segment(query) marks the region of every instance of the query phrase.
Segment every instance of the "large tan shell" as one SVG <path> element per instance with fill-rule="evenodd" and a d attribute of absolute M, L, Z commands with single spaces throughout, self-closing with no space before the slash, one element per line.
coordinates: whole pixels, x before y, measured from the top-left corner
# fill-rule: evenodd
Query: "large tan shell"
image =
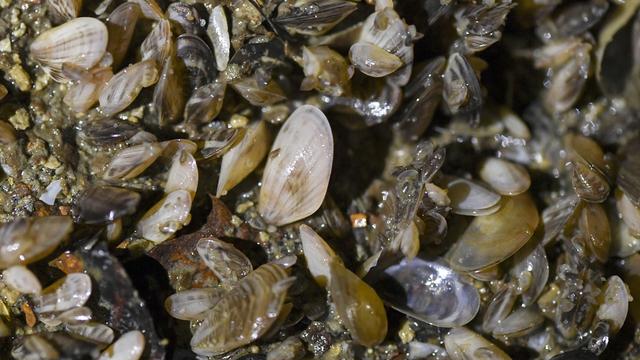
<path fill-rule="evenodd" d="M 74 19 L 40 34 L 32 43 L 30 47 L 31 56 L 43 66 L 43 70 L 51 75 L 54 80 L 60 82 L 67 82 L 68 80 L 62 73 L 62 64 L 67 63 L 78 66 L 87 70 L 98 64 L 105 54 L 108 41 L 108 34 L 107 27 L 100 21 L 94 18 L 83 17 Z"/>
<path fill-rule="evenodd" d="M 289 277 L 284 267 L 278 264 L 270 263 L 261 266 L 244 278 L 219 301 L 213 309 L 208 312 L 202 323 L 196 330 L 191 341 L 192 350 L 199 355 L 208 356 L 221 354 L 250 343 L 266 333 L 277 318 L 284 302 L 286 292 L 293 279 Z"/>
<path fill-rule="evenodd" d="M 449 251 L 447 256 L 453 268 L 462 271 L 470 271 L 482 269 L 501 262 L 511 256 L 525 244 L 532 236 L 539 222 L 538 212 L 534 203 L 530 196 L 527 193 L 512 197 L 506 197 L 499 211 L 493 214 L 474 218 L 469 226 Z"/>
<path fill-rule="evenodd" d="M 293 112 L 279 132 L 269 154 L 262 181 L 262 186 L 259 197 L 258 211 L 268 223 L 279 226 L 291 223 L 304 218 L 314 213 L 322 205 L 328 186 L 333 158 L 333 140 L 331 128 L 325 115 L 316 107 L 309 105 L 303 105 Z"/>

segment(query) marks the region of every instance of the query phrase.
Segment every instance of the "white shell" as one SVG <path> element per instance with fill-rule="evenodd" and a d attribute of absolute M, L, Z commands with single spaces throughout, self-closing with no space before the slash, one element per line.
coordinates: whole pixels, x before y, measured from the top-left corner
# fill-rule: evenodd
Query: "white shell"
<path fill-rule="evenodd" d="M 124 180 L 133 178 L 140 174 L 158 158 L 162 152 L 162 146 L 157 143 L 144 143 L 139 145 L 135 145 L 121 150 L 112 158 L 103 175 L 103 179 L 110 180 L 120 179 Z"/>
<path fill-rule="evenodd" d="M 403 64 L 402 60 L 395 55 L 374 44 L 363 42 L 359 42 L 352 45 L 349 51 L 349 56 L 351 63 L 363 73 L 372 77 L 383 77 L 388 75 L 400 68 Z"/>
<path fill-rule="evenodd" d="M 614 275 L 609 278 L 603 289 L 604 295 L 604 301 L 600 306 L 596 314 L 597 318 L 601 320 L 606 320 L 610 322 L 614 332 L 620 329 L 624 323 L 628 312 L 628 304 L 632 299 L 626 285 L 620 277 Z"/>
<path fill-rule="evenodd" d="M 37 294 L 41 292 L 42 288 L 41 284 L 38 279 L 27 267 L 20 265 L 15 265 L 3 271 L 2 276 L 2 280 L 11 288 L 23 294 Z"/>
<path fill-rule="evenodd" d="M 303 105 L 293 112 L 280 130 L 277 136 L 269 154 L 262 181 L 262 186 L 259 197 L 258 209 L 261 215 L 268 223 L 279 226 L 291 223 L 309 216 L 315 212 L 322 204 L 328 187 L 333 158 L 333 140 L 331 128 L 325 115 L 316 107 L 309 105 Z"/>
<path fill-rule="evenodd" d="M 92 284 L 89 276 L 82 273 L 71 273 L 64 278 L 59 286 L 55 283 L 56 291 L 47 292 L 43 295 L 34 298 L 34 309 L 37 313 L 58 312 L 68 310 L 74 307 L 78 307 L 83 306 L 91 294 Z"/>
<path fill-rule="evenodd" d="M 218 5 L 212 9 L 209 20 L 209 23 L 207 29 L 207 34 L 212 43 L 216 62 L 216 66 L 219 71 L 224 71 L 226 68 L 229 60 L 230 50 L 230 40 L 227 19 L 225 14 L 223 5 Z"/>
<path fill-rule="evenodd" d="M 303 224 L 299 228 L 300 239 L 302 243 L 303 251 L 307 264 L 308 269 L 315 280 L 319 284 L 324 287 L 329 283 L 331 279 L 330 262 L 334 259 L 339 259 L 329 245 L 310 227 Z"/>
<path fill-rule="evenodd" d="M 144 336 L 141 332 L 136 330 L 137 331 L 130 331 L 124 334 L 113 344 L 101 354 L 98 360 L 138 360 L 142 355 L 145 344 L 145 340 Z"/>
<path fill-rule="evenodd" d="M 68 332 L 76 335 L 82 338 L 90 340 L 90 341 L 106 345 L 112 343 L 115 337 L 114 332 L 109 326 L 95 322 L 89 322 L 85 323 L 71 325 L 66 325 L 65 328 Z"/>
<path fill-rule="evenodd" d="M 447 184 L 447 194 L 451 202 L 452 211 L 457 214 L 471 216 L 483 216 L 491 214 L 495 212 L 499 209 L 499 203 L 501 196 L 474 182 L 461 178 L 452 181 Z"/>
<path fill-rule="evenodd" d="M 217 197 L 223 196 L 231 189 L 239 183 L 254 170 L 262 161 L 268 151 L 269 142 L 270 138 L 268 129 L 263 121 L 259 121 L 249 126 L 246 133 L 240 142 L 232 148 L 223 156 L 222 161 L 216 194 Z"/>
<path fill-rule="evenodd" d="M 205 264 L 219 279 L 223 285 L 233 284 L 242 278 L 247 276 L 253 269 L 251 261 L 239 250 L 230 243 L 225 242 L 215 238 L 201 238 L 196 245 L 196 250 Z"/>
<path fill-rule="evenodd" d="M 479 172 L 480 178 L 488 184 L 501 195 L 517 195 L 528 190 L 531 183 L 530 175 L 525 168 L 520 165 L 501 159 L 495 158 L 489 158 L 483 162 Z"/>
<path fill-rule="evenodd" d="M 170 193 L 177 190 L 186 190 L 193 196 L 195 196 L 198 184 L 198 168 L 195 159 L 191 153 L 183 149 L 178 149 L 178 151 L 174 154 L 165 187 L 165 193 Z"/>
<path fill-rule="evenodd" d="M 611 252 L 611 256 L 626 257 L 632 255 L 640 250 L 640 238 L 632 235 L 631 231 L 625 223 L 620 219 L 614 217 L 611 226 L 612 235 Z"/>
<path fill-rule="evenodd" d="M 510 360 L 511 358 L 498 347 L 478 334 L 463 327 L 453 329 L 445 336 L 444 341 L 446 350 L 451 360 L 483 359 L 500 360 Z"/>
<path fill-rule="evenodd" d="M 190 222 L 190 211 L 192 203 L 192 198 L 188 191 L 184 190 L 177 190 L 168 194 L 149 210 L 138 223 L 137 230 L 142 237 L 153 242 L 158 243 L 162 242 L 170 238 L 185 225 Z"/>
<path fill-rule="evenodd" d="M 628 197 L 625 193 L 619 190 L 616 193 L 616 203 L 619 215 L 628 228 L 631 234 L 635 236 L 640 236 L 640 207 L 636 206 Z"/>
<path fill-rule="evenodd" d="M 224 290 L 217 288 L 197 288 L 178 292 L 168 297 L 165 301 L 165 308 L 172 317 L 183 320 L 202 320 L 206 315 L 206 311 L 214 307 L 223 296 Z"/>
<path fill-rule="evenodd" d="M 88 70 L 97 64 L 103 57 L 107 48 L 108 38 L 107 28 L 99 19 L 84 17 L 74 19 L 40 34 L 32 43 L 30 47 L 31 56 L 37 61 L 43 65 L 43 70 L 51 75 L 54 80 L 60 82 L 66 82 L 67 80 L 62 73 L 62 64 L 69 63 Z"/>
<path fill-rule="evenodd" d="M 102 90 L 99 99 L 101 109 L 105 116 L 111 116 L 127 108 L 136 98 L 144 87 L 151 86 L 157 82 L 159 73 L 154 60 L 145 60 L 127 67 L 116 74 L 111 78 Z"/>

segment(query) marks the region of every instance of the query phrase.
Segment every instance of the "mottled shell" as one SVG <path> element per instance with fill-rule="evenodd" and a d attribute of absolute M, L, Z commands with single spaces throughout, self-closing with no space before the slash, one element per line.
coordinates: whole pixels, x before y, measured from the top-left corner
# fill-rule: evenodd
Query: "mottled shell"
<path fill-rule="evenodd" d="M 158 72 L 155 61 L 151 60 L 147 60 L 131 65 L 114 75 L 105 86 L 102 91 L 99 98 L 100 106 L 103 113 L 107 116 L 113 115 L 127 108 L 137 97 L 142 89 L 156 83 L 158 79 Z"/>
<path fill-rule="evenodd" d="M 53 18 L 59 22 L 67 21 L 77 17 L 80 13 L 83 4 L 83 0 L 46 0 L 48 7 L 50 13 Z"/>
<path fill-rule="evenodd" d="M 383 302 L 372 288 L 357 276 L 343 266 L 341 262 L 334 260 L 330 264 L 331 273 L 329 286 L 331 295 L 342 324 L 346 327 L 354 341 L 365 346 L 371 347 L 382 342 L 387 335 L 387 318 Z"/>
<path fill-rule="evenodd" d="M 218 197 L 223 196 L 231 189 L 247 177 L 262 161 L 268 152 L 271 136 L 264 121 L 260 121 L 249 125 L 245 135 L 237 145 L 233 147 L 223 156 L 221 165 L 216 194 Z"/>
<path fill-rule="evenodd" d="M 145 143 L 133 146 L 120 150 L 112 159 L 108 165 L 103 175 L 103 179 L 108 180 L 122 179 L 124 180 L 133 178 L 140 174 L 158 158 L 162 152 L 162 147 L 157 143 Z"/>
<path fill-rule="evenodd" d="M 192 350 L 197 354 L 204 356 L 209 356 L 221 354 L 250 343 L 266 333 L 278 316 L 282 307 L 288 287 L 291 285 L 293 278 L 289 277 L 284 267 L 278 264 L 264 264 L 244 278 L 219 301 L 214 308 L 207 313 L 205 318 L 197 328 L 191 340 Z"/>
<path fill-rule="evenodd" d="M 109 186 L 95 186 L 86 190 L 76 202 L 75 208 L 77 217 L 80 221 L 91 224 L 111 222 L 123 216 L 135 213 L 140 199 L 140 195 L 133 191 L 127 189 Z"/>
<path fill-rule="evenodd" d="M 98 64 L 105 54 L 107 48 L 108 38 L 107 27 L 100 21 L 94 18 L 81 17 L 74 19 L 40 34 L 30 45 L 30 55 L 43 66 L 43 70 L 50 74 L 55 81 L 66 82 L 67 80 L 62 73 L 62 64 L 69 63 L 87 70 Z"/>
<path fill-rule="evenodd" d="M 223 284 L 233 284 L 250 273 L 253 269 L 251 262 L 246 255 L 229 243 L 220 240 L 215 238 L 205 238 L 199 240 L 196 246 L 196 250 L 206 265 L 210 268 Z"/>
<path fill-rule="evenodd" d="M 514 197 L 506 197 L 499 211 L 491 215 L 476 217 L 449 251 L 447 257 L 454 268 L 463 271 L 469 271 L 478 270 L 501 262 L 512 255 L 524 245 L 532 236 L 539 222 L 539 217 L 535 204 L 529 195 L 525 193 Z"/>
<path fill-rule="evenodd" d="M 333 140 L 331 128 L 327 119 L 323 113 L 315 107 L 310 105 L 303 105 L 293 112 L 280 130 L 277 136 L 269 154 L 262 181 L 262 186 L 259 197 L 258 209 L 263 218 L 270 224 L 281 226 L 304 218 L 315 212 L 322 205 L 328 186 L 333 158 Z"/>

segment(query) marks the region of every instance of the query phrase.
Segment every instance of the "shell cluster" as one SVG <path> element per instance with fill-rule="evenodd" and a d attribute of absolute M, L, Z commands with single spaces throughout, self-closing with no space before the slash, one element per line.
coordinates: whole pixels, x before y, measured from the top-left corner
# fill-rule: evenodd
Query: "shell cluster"
<path fill-rule="evenodd" d="M 229 360 L 384 359 L 634 359 L 640 357 L 640 281 L 640 0 L 497 0 L 0 0 L 0 213 L 0 359 L 224 359 Z"/>

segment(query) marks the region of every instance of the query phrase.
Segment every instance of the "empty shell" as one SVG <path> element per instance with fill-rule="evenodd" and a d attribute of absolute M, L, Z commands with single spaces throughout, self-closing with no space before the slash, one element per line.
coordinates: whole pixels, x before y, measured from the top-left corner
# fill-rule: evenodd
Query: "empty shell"
<path fill-rule="evenodd" d="M 270 224 L 281 226 L 304 218 L 315 212 L 321 205 L 327 191 L 333 158 L 333 139 L 330 125 L 324 114 L 314 106 L 304 105 L 292 113 L 279 132 L 269 154 L 262 181 L 262 186 L 259 197 L 258 209 L 263 218 Z"/>

